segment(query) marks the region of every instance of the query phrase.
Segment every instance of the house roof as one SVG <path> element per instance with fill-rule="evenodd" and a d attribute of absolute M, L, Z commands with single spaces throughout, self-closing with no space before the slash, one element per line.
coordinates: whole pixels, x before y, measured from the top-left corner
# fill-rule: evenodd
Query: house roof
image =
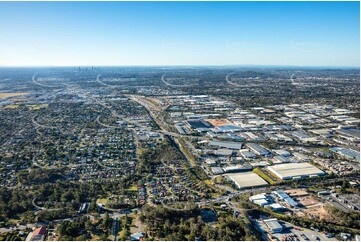
<path fill-rule="evenodd" d="M 35 229 L 33 233 L 33 236 L 40 235 L 45 235 L 46 231 L 46 228 L 44 227 L 40 227 L 36 229 Z"/>

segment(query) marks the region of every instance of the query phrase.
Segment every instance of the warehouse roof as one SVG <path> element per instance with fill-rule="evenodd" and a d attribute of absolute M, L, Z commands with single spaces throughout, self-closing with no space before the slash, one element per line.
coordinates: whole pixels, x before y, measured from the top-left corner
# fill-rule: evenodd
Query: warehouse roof
<path fill-rule="evenodd" d="M 210 146 L 215 146 L 225 148 L 238 150 L 242 148 L 243 144 L 243 143 L 238 142 L 234 142 L 218 141 L 211 141 L 207 144 Z"/>
<path fill-rule="evenodd" d="M 223 132 L 230 132 L 239 131 L 242 129 L 238 126 L 234 125 L 224 125 L 222 126 L 218 126 L 217 129 Z"/>
<path fill-rule="evenodd" d="M 282 179 L 292 179 L 292 177 L 302 176 L 319 175 L 324 175 L 325 173 L 321 170 L 314 166 L 308 163 L 304 162 L 300 163 L 289 163 L 281 164 L 270 166 L 268 166 L 268 170 L 269 170 L 277 176 Z"/>
<path fill-rule="evenodd" d="M 258 186 L 267 185 L 268 183 L 255 173 L 251 172 L 243 172 L 241 173 L 237 173 L 230 175 L 229 176 L 229 177 L 235 184 L 238 188 L 254 187 Z"/>
<path fill-rule="evenodd" d="M 223 174 L 224 172 L 222 168 L 218 167 L 212 167 L 211 169 L 213 173 L 213 174 L 217 175 L 218 174 Z"/>
<path fill-rule="evenodd" d="M 272 192 L 277 195 L 280 198 L 286 202 L 291 206 L 293 207 L 298 205 L 299 204 L 295 201 L 287 194 L 282 190 L 280 190 Z"/>
<path fill-rule="evenodd" d="M 209 122 L 202 120 L 195 120 L 193 121 L 187 121 L 189 124 L 193 129 L 204 128 L 210 128 L 214 126 L 209 123 Z"/>
<path fill-rule="evenodd" d="M 289 152 L 285 150 L 280 149 L 278 150 L 274 150 L 274 152 L 278 155 L 286 157 L 291 155 L 290 152 Z"/>
<path fill-rule="evenodd" d="M 250 201 L 252 201 L 260 199 L 267 199 L 266 195 L 263 193 L 262 194 L 258 194 L 250 197 L 250 199 L 249 197 Z"/>
<path fill-rule="evenodd" d="M 254 151 L 262 155 L 266 155 L 270 153 L 268 150 L 257 144 L 253 143 L 248 143 L 247 146 Z"/>
<path fill-rule="evenodd" d="M 280 224 L 276 218 L 271 218 L 273 219 L 267 219 L 263 220 L 266 225 L 272 230 L 278 229 L 282 230 L 283 228 L 281 224 Z"/>
<path fill-rule="evenodd" d="M 243 171 L 252 170 L 253 168 L 252 166 L 246 165 L 236 165 L 234 166 L 228 166 L 223 168 L 224 171 L 226 172 L 230 172 Z"/>

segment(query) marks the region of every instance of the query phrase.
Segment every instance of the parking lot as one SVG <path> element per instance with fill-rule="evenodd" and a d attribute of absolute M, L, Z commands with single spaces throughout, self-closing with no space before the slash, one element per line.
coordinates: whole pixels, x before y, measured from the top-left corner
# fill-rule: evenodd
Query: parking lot
<path fill-rule="evenodd" d="M 337 239 L 333 237 L 334 238 L 327 238 L 325 234 L 310 229 L 302 228 L 298 227 L 286 222 L 281 223 L 286 229 L 280 233 L 277 233 L 273 234 L 277 239 L 282 240 L 282 237 L 288 234 L 290 235 L 294 235 L 294 238 L 298 240 L 303 241 L 307 240 L 314 241 L 318 240 L 323 241 L 337 241 Z"/>
<path fill-rule="evenodd" d="M 269 235 L 271 235 L 273 239 L 280 241 L 290 240 L 297 241 L 318 241 L 316 240 L 323 241 L 337 241 L 336 237 L 329 238 L 323 233 L 313 230 L 299 227 L 283 221 L 279 221 L 283 228 L 283 232 L 273 233 Z M 266 233 L 270 233 L 269 229 L 267 227 L 264 223 L 260 222 L 258 222 L 258 226 Z"/>

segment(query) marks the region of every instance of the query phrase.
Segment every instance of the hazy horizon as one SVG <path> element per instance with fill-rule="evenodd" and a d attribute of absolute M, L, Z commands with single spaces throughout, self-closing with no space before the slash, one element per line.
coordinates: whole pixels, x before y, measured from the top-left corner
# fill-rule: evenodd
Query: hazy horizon
<path fill-rule="evenodd" d="M 90 67 L 99 68 L 128 68 L 135 67 L 133 68 L 143 67 L 148 68 L 146 67 L 153 68 L 159 67 L 162 68 L 175 68 L 196 67 L 203 68 L 201 67 L 220 68 L 231 68 L 229 67 L 236 68 L 293 68 L 311 68 L 317 69 L 321 68 L 340 69 L 360 69 L 360 66 L 317 66 L 295 65 L 268 65 L 246 64 L 238 64 L 240 65 L 234 64 L 235 65 L 229 64 L 220 65 L 214 64 L 216 65 L 71 65 L 65 66 L 67 65 L 38 65 L 30 66 L 32 65 L 14 66 L 10 66 L 0 65 L 0 68 L 80 68 L 92 68 Z"/>

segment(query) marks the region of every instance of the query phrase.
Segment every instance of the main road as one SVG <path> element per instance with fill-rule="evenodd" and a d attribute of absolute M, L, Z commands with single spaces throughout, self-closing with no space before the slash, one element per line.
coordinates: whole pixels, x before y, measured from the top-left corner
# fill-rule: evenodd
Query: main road
<path fill-rule="evenodd" d="M 180 85 L 172 84 L 166 81 L 164 78 L 166 74 L 166 73 L 162 75 L 161 80 L 166 86 L 175 87 L 189 87 L 193 85 Z"/>
<path fill-rule="evenodd" d="M 231 72 L 233 73 L 229 73 L 226 77 L 226 80 L 229 85 L 236 87 L 240 87 L 241 85 L 230 81 L 229 78 L 229 76 L 236 73 L 237 72 Z"/>

